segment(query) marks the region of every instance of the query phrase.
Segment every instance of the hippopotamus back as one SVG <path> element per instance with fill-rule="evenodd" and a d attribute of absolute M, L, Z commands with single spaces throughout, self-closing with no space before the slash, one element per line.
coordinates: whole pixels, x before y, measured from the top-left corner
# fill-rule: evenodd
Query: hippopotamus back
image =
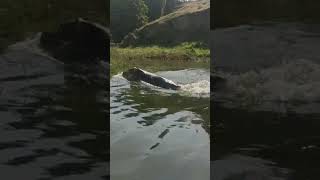
<path fill-rule="evenodd" d="M 172 81 L 162 77 L 149 72 L 143 70 L 138 68 L 133 68 L 126 71 L 122 73 L 123 77 L 124 77 L 130 81 L 141 81 L 146 82 L 155 86 L 161 87 L 161 88 L 177 90 L 181 88 L 180 86 L 176 84 Z"/>

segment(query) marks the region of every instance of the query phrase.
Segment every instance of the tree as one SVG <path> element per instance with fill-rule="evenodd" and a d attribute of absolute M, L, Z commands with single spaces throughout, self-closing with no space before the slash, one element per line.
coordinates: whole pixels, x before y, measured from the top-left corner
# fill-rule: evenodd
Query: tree
<path fill-rule="evenodd" d="M 164 0 L 145 0 L 145 2 L 148 7 L 149 11 L 148 15 L 150 20 L 154 20 L 160 17 L 161 15 L 162 7 L 164 3 Z"/>
<path fill-rule="evenodd" d="M 154 20 L 164 15 L 171 13 L 179 4 L 180 3 L 185 1 L 173 0 L 145 0 L 145 2 L 149 9 L 149 13 L 148 15 L 150 20 Z"/>
<path fill-rule="evenodd" d="M 164 9 L 164 14 L 168 14 L 175 10 L 179 4 L 180 3 L 184 2 L 185 1 L 171 0 L 166 0 L 165 6 Z"/>
<path fill-rule="evenodd" d="M 112 36 L 112 40 L 116 42 L 120 42 L 123 38 L 124 36 L 133 31 L 137 28 L 147 23 L 148 19 L 147 12 L 148 14 L 148 8 L 145 3 L 144 0 L 110 0 L 110 25 Z"/>

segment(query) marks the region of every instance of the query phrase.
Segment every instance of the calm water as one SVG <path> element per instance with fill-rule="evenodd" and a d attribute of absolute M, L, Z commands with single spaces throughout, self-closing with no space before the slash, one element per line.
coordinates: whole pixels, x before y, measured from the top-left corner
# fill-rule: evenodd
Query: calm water
<path fill-rule="evenodd" d="M 320 178 L 319 168 L 320 164 L 318 160 L 320 156 L 320 116 L 319 111 L 320 101 L 320 55 L 319 51 L 320 43 L 320 25 L 316 24 L 290 23 L 275 23 L 270 22 L 257 25 L 242 25 L 237 27 L 217 29 L 212 32 L 213 40 L 213 65 L 218 74 L 226 78 L 227 82 L 223 90 L 215 92 L 213 96 L 214 108 L 212 127 L 213 133 L 212 138 L 211 155 L 212 178 L 216 180 L 287 179 L 302 179 L 315 180 Z"/>
<path fill-rule="evenodd" d="M 110 153 L 111 161 L 111 178 L 114 180 L 136 180 L 147 179 L 160 180 L 164 179 L 169 180 L 183 179 L 187 180 L 202 179 L 210 179 L 209 164 L 210 151 L 209 124 L 210 120 L 209 105 L 210 86 L 209 81 L 209 70 L 193 69 L 186 69 L 188 70 L 160 72 L 158 74 L 183 85 L 183 91 L 178 92 L 169 90 L 165 90 L 145 84 L 137 83 L 130 83 L 119 75 L 114 76 L 111 80 L 110 115 L 111 113 L 111 135 L 110 133 L 111 145 Z"/>
<path fill-rule="evenodd" d="M 1 176 L 10 179 L 24 179 L 28 180 L 43 179 L 108 179 L 108 167 L 107 162 L 109 158 L 108 135 L 109 124 L 107 117 L 109 110 L 109 101 L 108 81 L 106 64 L 101 62 L 87 66 L 76 64 L 68 66 L 63 64 L 41 52 L 37 47 L 38 37 L 12 45 L 0 55 L 0 132 L 1 136 L 0 145 L 0 166 Z"/>

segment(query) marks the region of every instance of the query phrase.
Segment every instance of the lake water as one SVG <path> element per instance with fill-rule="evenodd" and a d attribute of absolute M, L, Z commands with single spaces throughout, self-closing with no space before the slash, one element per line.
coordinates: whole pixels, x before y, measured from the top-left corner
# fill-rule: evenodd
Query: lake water
<path fill-rule="evenodd" d="M 185 179 L 183 180 L 206 179 L 210 178 L 209 160 L 210 156 L 210 132 L 209 128 L 210 120 L 210 86 L 209 82 L 210 74 L 209 70 L 197 69 L 185 69 L 187 70 L 158 72 L 157 74 L 183 85 L 182 91 L 176 91 L 166 90 L 141 83 L 131 83 L 124 79 L 120 74 L 112 77 L 111 81 L 110 98 L 110 116 L 111 120 L 110 145 L 111 180 L 136 180 L 147 179 L 160 180 L 164 179 L 168 180 Z"/>
<path fill-rule="evenodd" d="M 304 179 L 315 180 L 320 178 L 319 170 L 320 164 L 317 160 L 320 156 L 320 116 L 319 111 L 320 103 L 320 81 L 319 77 L 320 57 L 319 49 L 320 45 L 320 24 L 284 23 L 265 22 L 258 25 L 244 25 L 228 28 L 222 28 L 212 31 L 213 45 L 212 50 L 213 58 L 212 65 L 217 73 L 227 80 L 223 90 L 214 92 L 213 97 L 213 110 L 211 158 L 212 178 L 216 180 L 283 179 Z"/>
<path fill-rule="evenodd" d="M 49 56 L 38 48 L 39 32 L 48 31 L 55 31 L 61 23 L 80 17 L 105 25 L 109 23 L 108 14 L 108 4 L 105 0 L 97 1 L 72 0 L 66 1 L 37 0 L 33 1 L 27 0 L 9 0 L 0 2 L 0 56 L 0 170 L 2 179 L 23 179 L 27 180 L 46 179 L 93 179 L 109 179 L 108 167 L 109 153 L 109 124 L 108 120 L 109 106 L 109 95 L 107 63 L 100 63 L 87 66 L 77 64 L 65 65 Z"/>
<path fill-rule="evenodd" d="M 7 179 L 23 179 L 27 180 L 46 179 L 109 179 L 108 169 L 109 151 L 108 143 L 109 139 L 108 126 L 109 100 L 108 81 L 106 63 L 102 62 L 86 66 L 79 64 L 65 65 L 42 52 L 38 47 L 39 35 L 35 37 L 12 45 L 0 55 L 0 133 L 1 137 L 0 144 L 0 166 L 1 176 Z"/>

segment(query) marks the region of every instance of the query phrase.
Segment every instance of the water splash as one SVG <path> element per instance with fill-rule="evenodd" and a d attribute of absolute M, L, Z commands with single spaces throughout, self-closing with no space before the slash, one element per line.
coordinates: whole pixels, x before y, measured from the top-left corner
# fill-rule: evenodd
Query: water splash
<path fill-rule="evenodd" d="M 194 97 L 210 97 L 210 82 L 206 80 L 202 80 L 194 83 L 186 84 L 181 86 L 181 94 L 186 95 L 188 95 Z"/>
<path fill-rule="evenodd" d="M 289 105 L 303 105 L 320 102 L 320 65 L 304 59 L 287 62 L 283 62 L 281 65 L 256 71 L 249 71 L 244 73 L 236 74 L 221 72 L 219 73 L 228 80 L 224 90 L 220 92 L 215 92 L 214 97 L 217 101 L 232 101 L 233 104 L 244 105 L 257 105 L 262 106 L 269 104 L 280 103 Z"/>

